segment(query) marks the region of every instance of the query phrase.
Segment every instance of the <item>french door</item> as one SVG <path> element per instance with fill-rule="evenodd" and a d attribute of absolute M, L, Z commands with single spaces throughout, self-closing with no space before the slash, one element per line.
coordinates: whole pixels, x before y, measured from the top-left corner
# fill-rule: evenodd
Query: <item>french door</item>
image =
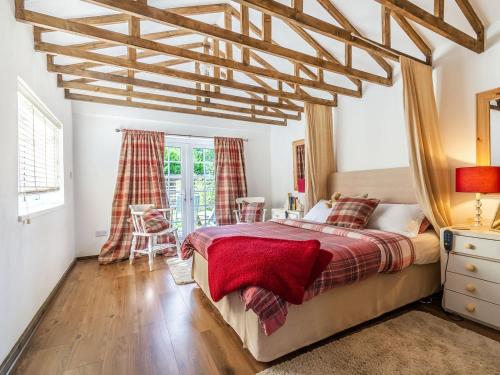
<path fill-rule="evenodd" d="M 170 207 L 173 208 L 172 218 L 179 231 L 179 236 L 183 238 L 192 231 L 201 227 L 216 225 L 215 216 L 215 187 L 214 154 L 213 140 L 175 137 L 166 137 L 166 141 L 164 161 L 164 170 Z"/>

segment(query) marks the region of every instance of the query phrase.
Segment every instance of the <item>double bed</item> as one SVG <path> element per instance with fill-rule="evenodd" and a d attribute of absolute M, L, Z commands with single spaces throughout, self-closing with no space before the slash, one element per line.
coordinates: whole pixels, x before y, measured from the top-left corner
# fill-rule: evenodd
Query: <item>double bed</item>
<path fill-rule="evenodd" d="M 414 250 L 414 258 L 412 264 L 399 272 L 389 273 L 376 273 L 359 281 L 330 289 L 299 305 L 288 305 L 285 323 L 271 334 L 266 334 L 257 314 L 251 309 L 247 309 L 240 291 L 233 292 L 215 303 L 211 297 L 208 280 L 208 263 L 202 251 L 193 251 L 193 278 L 207 297 L 219 311 L 223 318 L 239 336 L 243 344 L 258 361 L 268 362 L 344 330 L 435 293 L 440 289 L 439 248 L 439 239 L 433 231 L 428 231 L 411 239 Z M 405 168 L 354 172 L 334 173 L 329 180 L 329 188 L 330 192 L 339 191 L 349 194 L 368 194 L 379 199 L 385 203 L 416 203 L 409 170 Z"/>

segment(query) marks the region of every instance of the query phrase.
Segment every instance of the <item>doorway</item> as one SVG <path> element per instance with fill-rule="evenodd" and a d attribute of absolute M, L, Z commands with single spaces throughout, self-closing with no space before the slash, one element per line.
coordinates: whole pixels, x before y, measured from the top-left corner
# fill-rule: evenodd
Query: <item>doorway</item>
<path fill-rule="evenodd" d="M 167 136 L 165 145 L 164 168 L 168 197 L 170 206 L 173 210 L 172 218 L 179 231 L 179 235 L 182 239 L 188 234 L 201 227 L 216 225 L 215 214 L 215 163 L 214 145 L 212 139 L 179 137 Z"/>

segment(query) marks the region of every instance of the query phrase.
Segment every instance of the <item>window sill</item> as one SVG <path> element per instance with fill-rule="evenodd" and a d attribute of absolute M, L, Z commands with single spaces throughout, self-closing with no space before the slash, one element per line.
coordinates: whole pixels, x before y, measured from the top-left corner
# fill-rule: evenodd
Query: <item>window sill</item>
<path fill-rule="evenodd" d="M 64 203 L 60 203 L 53 206 L 45 208 L 29 213 L 23 214 L 18 216 L 18 222 L 23 222 L 21 223 L 29 224 L 29 221 L 33 218 L 37 217 L 42 216 L 49 213 L 60 210 L 64 207 Z"/>

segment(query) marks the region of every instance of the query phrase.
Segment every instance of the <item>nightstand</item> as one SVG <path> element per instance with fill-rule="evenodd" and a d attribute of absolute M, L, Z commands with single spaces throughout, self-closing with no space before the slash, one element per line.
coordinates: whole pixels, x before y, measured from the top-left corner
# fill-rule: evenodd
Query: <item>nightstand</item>
<path fill-rule="evenodd" d="M 443 228 L 441 232 L 441 273 L 444 284 L 443 309 L 495 328 L 500 330 L 500 234 L 484 229 L 457 230 L 450 228 Z M 452 249 L 448 254 L 443 245 L 443 230 L 450 230 L 454 233 Z"/>
<path fill-rule="evenodd" d="M 272 211 L 272 219 L 287 219 L 285 218 L 294 219 L 302 219 L 304 215 L 303 211 L 292 210 L 288 210 L 283 208 L 273 208 Z"/>

